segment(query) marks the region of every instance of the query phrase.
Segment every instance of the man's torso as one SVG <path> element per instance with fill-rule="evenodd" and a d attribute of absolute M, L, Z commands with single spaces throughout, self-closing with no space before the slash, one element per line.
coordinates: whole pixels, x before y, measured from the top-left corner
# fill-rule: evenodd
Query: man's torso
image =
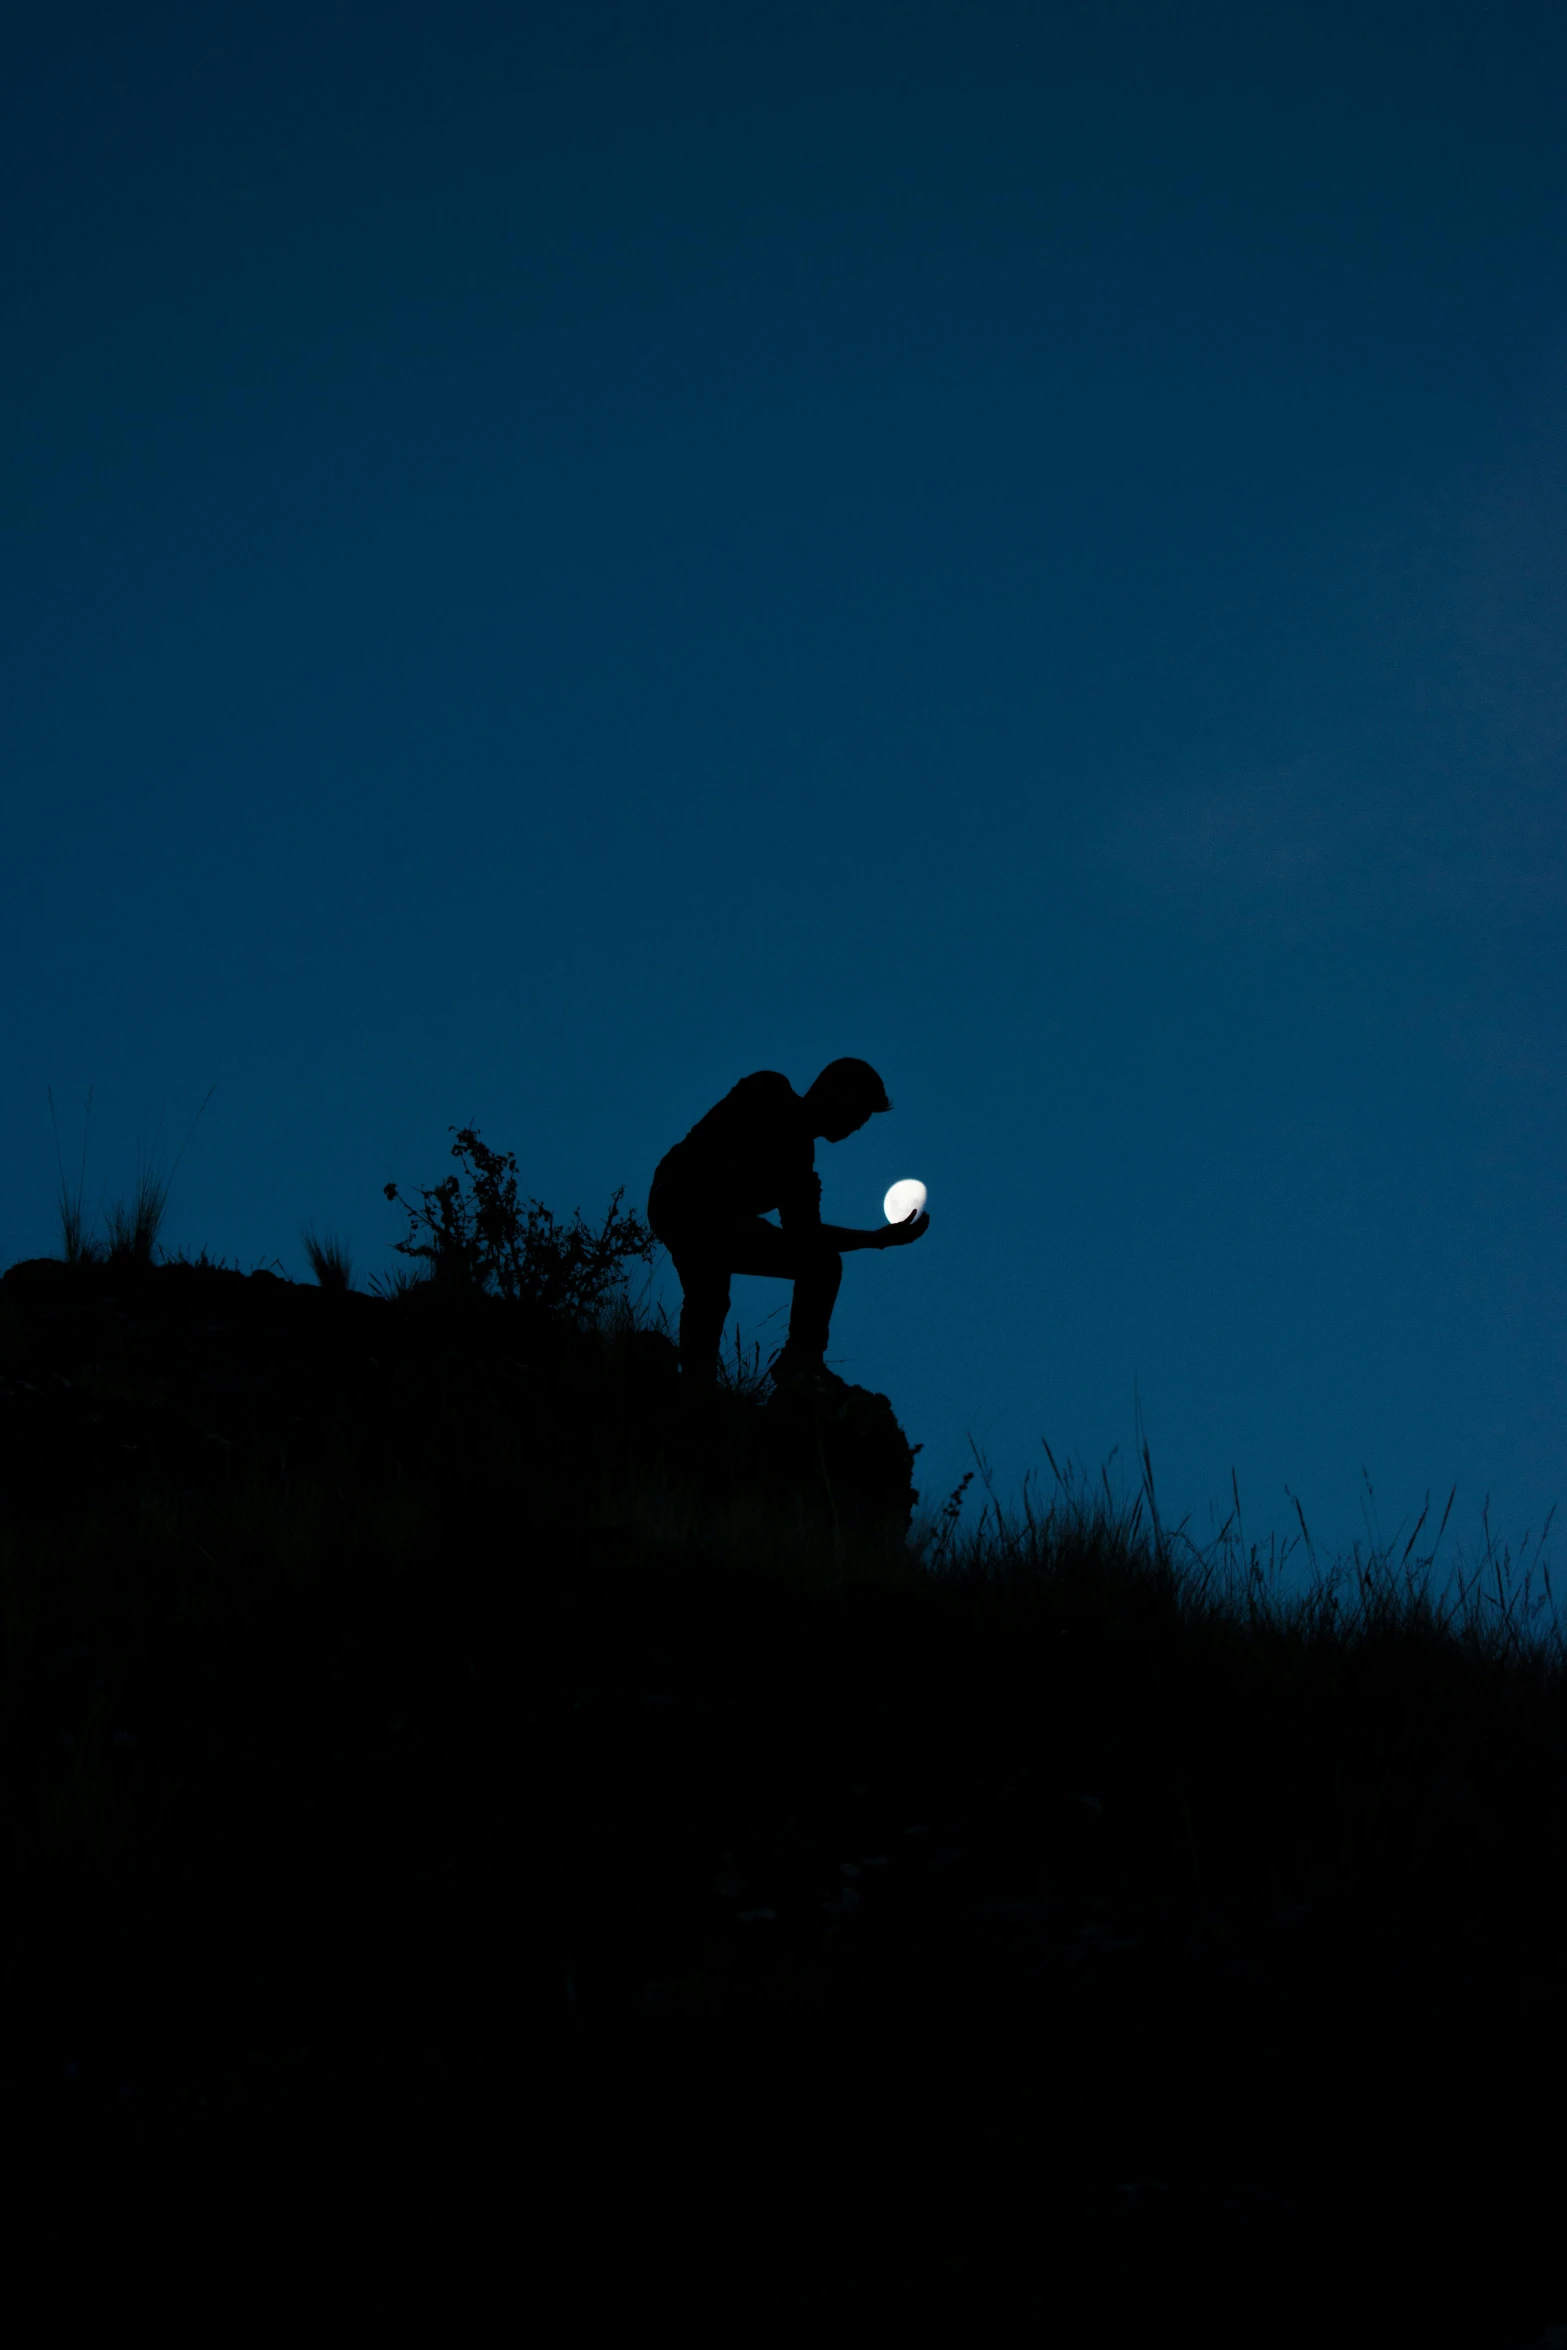
<path fill-rule="evenodd" d="M 663 1202 L 737 1214 L 761 1214 L 777 1207 L 787 1223 L 819 1219 L 819 1185 L 814 1174 L 814 1142 L 804 1104 L 782 1074 L 764 1070 L 741 1080 L 659 1163 L 653 1186 Z"/>

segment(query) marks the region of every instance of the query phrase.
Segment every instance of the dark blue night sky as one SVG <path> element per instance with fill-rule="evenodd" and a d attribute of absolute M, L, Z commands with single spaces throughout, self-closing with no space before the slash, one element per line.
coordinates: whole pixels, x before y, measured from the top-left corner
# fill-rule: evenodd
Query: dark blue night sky
<path fill-rule="evenodd" d="M 1567 17 L 1547 6 L 678 6 L 314 6 L 30 10 L 3 74 L 5 583 L 0 1262 L 59 1249 L 51 1086 L 73 1182 L 91 1085 L 87 1205 L 131 1191 L 138 1138 L 168 1163 L 215 1085 L 173 1182 L 164 1244 L 307 1277 L 300 1225 L 342 1233 L 364 1284 L 406 1228 L 382 1192 L 440 1180 L 456 1124 L 517 1155 L 523 1189 L 596 1223 L 618 1185 L 640 1213 L 655 1161 L 743 1073 L 870 1059 L 896 1108 L 819 1160 L 830 1221 L 874 1225 L 893 1177 L 927 1182 L 932 1228 L 916 1249 L 849 1257 L 828 1362 L 894 1401 L 938 1502 L 983 1448 L 1004 1498 L 1044 1455 L 1132 1471 L 1136 1392 L 1166 1516 L 1211 1534 L 1237 1477 L 1249 1540 L 1294 1530 L 1297 1494 L 1320 1550 L 1365 1537 L 1366 1471 L 1385 1535 L 1457 1484 L 1453 1530 L 1518 1540 L 1567 1492 L 1564 1024 L 1567 696 Z M 737 1279 L 739 1330 L 772 1352 L 788 1291 Z"/>

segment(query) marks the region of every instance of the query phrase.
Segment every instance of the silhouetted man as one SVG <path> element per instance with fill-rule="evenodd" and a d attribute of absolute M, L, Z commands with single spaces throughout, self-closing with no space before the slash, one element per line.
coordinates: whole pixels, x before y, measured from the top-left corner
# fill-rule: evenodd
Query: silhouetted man
<path fill-rule="evenodd" d="M 648 1202 L 648 1222 L 674 1261 L 682 1286 L 679 1349 L 683 1383 L 706 1390 L 716 1385 L 718 1356 L 734 1273 L 783 1277 L 794 1282 L 788 1341 L 769 1368 L 775 1385 L 845 1386 L 822 1362 L 846 1251 L 906 1244 L 922 1236 L 930 1222 L 923 1211 L 898 1224 L 867 1231 L 824 1225 L 820 1218 L 821 1181 L 814 1171 L 814 1140 L 838 1143 L 891 1106 L 878 1073 L 862 1060 L 847 1057 L 828 1064 L 802 1098 L 778 1072 L 762 1071 L 743 1079 L 658 1162 Z M 776 1207 L 781 1224 L 768 1223 L 764 1212 Z"/>

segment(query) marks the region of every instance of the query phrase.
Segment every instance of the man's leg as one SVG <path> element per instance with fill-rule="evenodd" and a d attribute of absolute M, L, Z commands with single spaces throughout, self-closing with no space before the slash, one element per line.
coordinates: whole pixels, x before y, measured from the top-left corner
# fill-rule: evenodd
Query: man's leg
<path fill-rule="evenodd" d="M 841 1387 L 845 1384 L 823 1366 L 831 1317 L 842 1280 L 842 1254 L 824 1241 L 801 1243 L 760 1218 L 730 1255 L 732 1271 L 788 1278 L 793 1284 L 788 1340 L 768 1368 L 775 1388 L 800 1383 Z"/>
<path fill-rule="evenodd" d="M 699 1224 L 665 1214 L 657 1218 L 658 1236 L 671 1253 L 683 1289 L 679 1346 L 682 1376 L 693 1385 L 712 1386 L 716 1381 L 718 1356 L 730 1303 L 730 1276 L 734 1273 L 791 1279 L 794 1284 L 787 1352 L 791 1367 L 820 1367 L 842 1274 L 841 1254 L 824 1243 L 804 1249 L 763 1217 L 711 1218 Z"/>
<path fill-rule="evenodd" d="M 681 1268 L 677 1263 L 681 1285 L 681 1322 L 679 1326 L 679 1357 L 681 1361 L 681 1378 L 693 1386 L 717 1386 L 719 1382 L 719 1348 L 724 1342 L 724 1324 L 728 1315 L 728 1273 L 710 1263 Z"/>
<path fill-rule="evenodd" d="M 842 1255 L 823 1241 L 802 1243 L 759 1217 L 731 1236 L 726 1262 L 732 1272 L 786 1278 L 793 1282 L 788 1342 L 773 1365 L 775 1381 L 781 1367 L 786 1375 L 821 1373 L 832 1312 L 842 1280 Z"/>
<path fill-rule="evenodd" d="M 716 1387 L 719 1351 L 730 1302 L 730 1286 L 728 1273 L 718 1261 L 702 1256 L 675 1260 L 683 1291 L 679 1323 L 679 1356 L 682 1380 L 691 1386 Z"/>
<path fill-rule="evenodd" d="M 678 1333 L 678 1349 L 682 1386 L 688 1389 L 716 1387 L 719 1350 L 731 1296 L 721 1226 L 690 1204 L 673 1201 L 655 1185 L 649 1199 L 649 1224 L 672 1258 L 682 1291 Z"/>
<path fill-rule="evenodd" d="M 788 1349 L 792 1359 L 819 1364 L 826 1351 L 831 1316 L 842 1281 L 842 1259 L 839 1252 L 824 1245 L 819 1248 L 795 1253 L 794 1294 L 789 1323 Z"/>

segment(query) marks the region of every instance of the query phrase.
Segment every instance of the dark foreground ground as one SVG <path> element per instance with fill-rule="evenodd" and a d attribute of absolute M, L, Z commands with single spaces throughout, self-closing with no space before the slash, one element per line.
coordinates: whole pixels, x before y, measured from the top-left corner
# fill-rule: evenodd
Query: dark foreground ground
<path fill-rule="evenodd" d="M 503 1503 L 517 1466 L 467 1464 L 422 1518 L 420 1470 L 375 1539 L 363 1536 L 368 1453 L 334 1423 L 343 1490 L 299 1545 L 196 1479 L 159 1518 L 143 1475 L 89 1451 L 122 1405 L 252 1430 L 260 1459 L 272 1404 L 242 1390 L 226 1421 L 214 1398 L 247 1346 L 239 1292 L 206 1315 L 207 1412 L 174 1374 L 197 1340 L 164 1332 L 164 1379 L 126 1370 L 152 1319 L 120 1301 L 120 1397 L 62 1354 L 105 1356 L 102 1292 L 66 1347 L 58 1302 L 12 1305 L 7 1430 L 4 2019 L 13 2248 L 72 2296 L 108 2279 L 127 2297 L 200 2289 L 213 2322 L 276 2289 L 370 2323 L 429 2306 L 445 2319 L 723 2333 L 775 2327 L 1030 2330 L 1061 2343 L 1202 2340 L 1528 2343 L 1565 2315 L 1561 1705 L 1434 1743 L 1404 1680 L 1283 1666 L 1262 1653 L 954 1590 L 801 1592 L 719 1560 L 671 1557 L 635 1527 L 592 1534 Z M 389 1302 L 310 1296 L 310 1359 L 344 1412 L 365 1330 L 387 1378 Z M 407 1424 L 375 1388 L 408 1462 L 443 1449 L 430 1386 Z M 334 1356 L 323 1314 L 354 1310 L 353 1344 Z"/>

